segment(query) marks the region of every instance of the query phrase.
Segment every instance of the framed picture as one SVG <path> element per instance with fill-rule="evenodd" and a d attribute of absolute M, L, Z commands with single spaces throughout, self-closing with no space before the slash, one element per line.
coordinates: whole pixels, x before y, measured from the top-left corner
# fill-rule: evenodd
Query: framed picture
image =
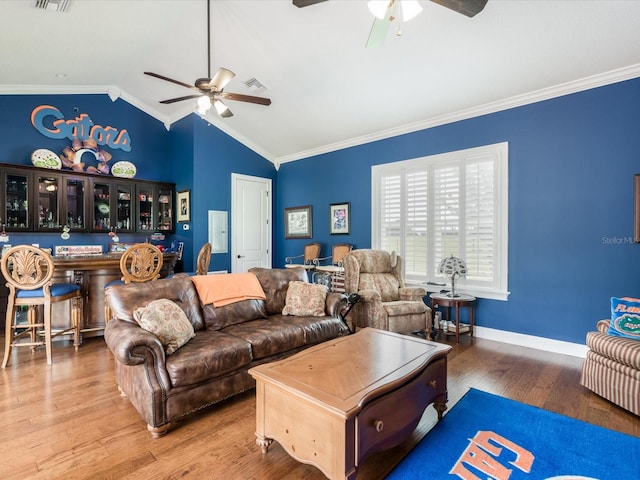
<path fill-rule="evenodd" d="M 343 234 L 350 234 L 350 202 L 330 204 L 330 235 Z"/>
<path fill-rule="evenodd" d="M 180 223 L 185 223 L 190 222 L 190 190 L 185 190 L 177 192 L 177 221 Z"/>
<path fill-rule="evenodd" d="M 312 238 L 312 206 L 301 206 L 297 207 L 285 208 L 285 239 L 302 238 Z"/>

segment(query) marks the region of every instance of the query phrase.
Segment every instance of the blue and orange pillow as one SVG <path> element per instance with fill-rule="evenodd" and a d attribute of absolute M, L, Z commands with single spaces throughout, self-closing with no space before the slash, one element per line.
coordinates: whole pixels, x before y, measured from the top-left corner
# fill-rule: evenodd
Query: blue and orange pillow
<path fill-rule="evenodd" d="M 607 333 L 610 335 L 640 340 L 640 299 L 628 297 L 616 298 L 618 297 L 611 297 L 611 311 L 612 315 L 609 329 Z"/>

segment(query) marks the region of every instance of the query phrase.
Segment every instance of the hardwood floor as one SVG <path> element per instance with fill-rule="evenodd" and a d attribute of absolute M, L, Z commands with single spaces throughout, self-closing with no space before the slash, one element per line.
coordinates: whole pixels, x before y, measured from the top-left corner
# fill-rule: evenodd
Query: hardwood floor
<path fill-rule="evenodd" d="M 251 391 L 191 416 L 162 438 L 154 440 L 134 408 L 118 394 L 114 381 L 112 356 L 100 337 L 86 341 L 76 354 L 70 342 L 55 342 L 52 367 L 47 367 L 44 350 L 31 355 L 28 348 L 14 350 L 9 367 L 0 373 L 0 476 L 3 480 L 40 478 L 55 479 L 171 479 L 177 478 L 241 480 L 320 480 L 326 477 L 314 467 L 301 464 L 289 457 L 276 442 L 265 456 L 255 444 L 255 396 Z M 582 359 L 518 347 L 482 339 L 463 337 L 459 346 L 454 345 L 449 357 L 449 408 L 453 405 L 472 387 L 543 408 L 636 436 L 640 436 L 640 418 L 591 393 L 578 384 Z M 435 423 L 435 410 L 429 407 L 416 431 L 409 440 L 397 447 L 369 458 L 360 469 L 358 479 L 382 479 Z"/>

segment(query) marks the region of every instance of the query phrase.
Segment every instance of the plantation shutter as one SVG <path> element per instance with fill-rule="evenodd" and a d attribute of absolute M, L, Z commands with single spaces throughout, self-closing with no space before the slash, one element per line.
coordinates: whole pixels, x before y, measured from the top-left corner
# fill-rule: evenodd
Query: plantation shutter
<path fill-rule="evenodd" d="M 461 288 L 474 294 L 491 298 L 506 298 L 507 220 L 507 160 L 506 143 L 469 150 L 376 166 L 372 167 L 372 244 L 374 248 L 397 252 L 403 258 L 405 278 L 408 282 L 424 284 L 428 282 L 447 283 L 448 279 L 438 272 L 439 261 L 450 255 L 462 258 L 467 263 L 468 275 L 457 282 Z"/>

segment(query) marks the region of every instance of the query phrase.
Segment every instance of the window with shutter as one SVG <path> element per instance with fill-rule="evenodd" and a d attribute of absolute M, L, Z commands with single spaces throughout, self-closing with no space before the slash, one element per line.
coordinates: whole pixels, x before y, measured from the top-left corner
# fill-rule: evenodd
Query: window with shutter
<path fill-rule="evenodd" d="M 438 273 L 438 266 L 443 257 L 453 255 L 464 259 L 468 268 L 467 276 L 457 281 L 461 290 L 479 297 L 501 299 L 507 299 L 508 217 L 508 143 L 492 145 L 376 166 L 372 167 L 372 248 L 395 251 L 403 257 L 405 278 L 410 283 L 447 283 L 447 278 Z M 428 290 L 440 290 L 440 286 L 430 287 L 426 284 Z"/>

